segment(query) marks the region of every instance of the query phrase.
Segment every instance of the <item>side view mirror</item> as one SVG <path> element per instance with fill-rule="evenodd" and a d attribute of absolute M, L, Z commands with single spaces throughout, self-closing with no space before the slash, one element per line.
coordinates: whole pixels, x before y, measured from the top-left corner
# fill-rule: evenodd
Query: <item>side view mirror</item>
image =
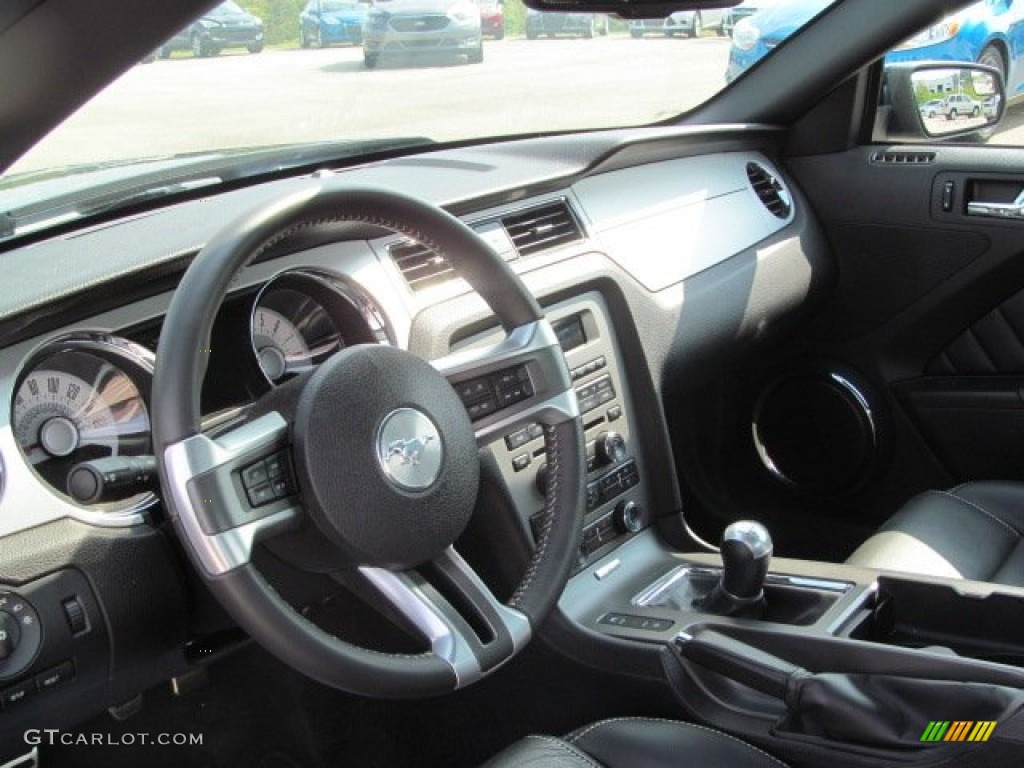
<path fill-rule="evenodd" d="M 953 62 L 914 62 L 886 65 L 885 75 L 892 115 L 898 124 L 898 133 L 911 137 L 942 138 L 966 137 L 975 134 L 983 134 L 1001 120 L 1006 106 L 1005 92 L 1001 74 L 997 69 L 973 63 Z"/>

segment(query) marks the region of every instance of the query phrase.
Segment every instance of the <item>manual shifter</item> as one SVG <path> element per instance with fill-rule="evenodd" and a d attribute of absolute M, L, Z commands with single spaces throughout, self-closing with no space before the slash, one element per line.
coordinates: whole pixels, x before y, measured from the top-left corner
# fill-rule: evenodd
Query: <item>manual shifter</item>
<path fill-rule="evenodd" d="M 720 549 L 723 565 L 721 578 L 710 593 L 694 601 L 694 607 L 702 611 L 721 615 L 757 618 L 763 615 L 765 608 L 763 586 L 771 558 L 773 547 L 771 536 L 764 526 L 754 521 L 738 521 L 728 526 L 723 533 Z"/>

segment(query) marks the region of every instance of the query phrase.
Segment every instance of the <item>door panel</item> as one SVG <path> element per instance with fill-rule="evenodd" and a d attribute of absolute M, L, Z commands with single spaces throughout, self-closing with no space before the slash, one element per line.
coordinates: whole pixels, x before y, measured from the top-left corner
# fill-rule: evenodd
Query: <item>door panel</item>
<path fill-rule="evenodd" d="M 938 145 L 912 148 L 920 163 L 879 162 L 882 147 L 860 147 L 846 152 L 789 158 L 786 168 L 816 212 L 832 248 L 838 275 L 831 300 L 794 336 L 760 360 L 746 360 L 730 377 L 679 411 L 676 428 L 693 432 L 692 445 L 706 448 L 684 453 L 690 463 L 680 473 L 690 484 L 700 532 L 713 539 L 722 523 L 747 515 L 767 521 L 790 545 L 787 550 L 798 556 L 839 558 L 915 492 L 988 477 L 1024 479 L 1024 221 L 1007 221 L 968 214 L 968 203 L 979 196 L 1010 195 L 1016 183 L 1024 190 L 1024 148 Z M 833 481 L 797 484 L 780 479 L 771 459 L 772 446 L 757 445 L 757 408 L 783 382 L 800 379 L 795 372 L 855 382 L 878 434 L 870 441 L 851 442 L 848 460 L 827 410 L 856 409 L 857 398 L 802 397 L 798 388 L 776 398 L 790 409 L 764 418 L 769 423 L 790 425 L 789 436 L 802 435 L 803 447 L 776 438 L 778 454 L 805 472 L 831 472 Z M 889 157 L 903 148 L 885 147 Z M 854 460 L 864 471 L 851 472 Z"/>

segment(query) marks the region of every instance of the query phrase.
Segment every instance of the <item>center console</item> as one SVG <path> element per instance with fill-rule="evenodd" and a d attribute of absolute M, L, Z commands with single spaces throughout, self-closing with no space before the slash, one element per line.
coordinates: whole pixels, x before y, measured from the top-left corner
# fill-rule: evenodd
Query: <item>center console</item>
<path fill-rule="evenodd" d="M 651 500 L 648 495 L 643 446 L 636 424 L 632 394 L 607 304 L 599 293 L 593 292 L 546 309 L 547 315 L 557 333 L 570 370 L 582 414 L 587 454 L 586 509 L 581 543 L 574 568 L 574 574 L 609 554 L 650 525 Z M 534 537 L 543 505 L 547 476 L 545 448 L 540 425 L 531 425 L 512 432 L 494 445 L 494 459 L 513 501 Z"/>

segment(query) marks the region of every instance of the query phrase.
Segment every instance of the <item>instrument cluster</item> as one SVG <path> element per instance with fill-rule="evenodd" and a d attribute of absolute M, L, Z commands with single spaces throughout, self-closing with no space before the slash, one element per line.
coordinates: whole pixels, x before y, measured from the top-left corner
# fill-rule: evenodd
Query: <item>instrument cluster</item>
<path fill-rule="evenodd" d="M 16 380 L 10 408 L 10 424 L 22 457 L 42 482 L 63 498 L 81 506 L 115 512 L 143 508 L 155 501 L 156 477 L 150 426 L 150 392 L 156 357 L 154 351 L 157 329 L 141 343 L 113 334 L 89 332 L 72 333 L 49 341 L 26 359 Z M 364 343 L 394 343 L 384 315 L 372 298 L 349 280 L 323 271 L 297 269 L 283 272 L 264 284 L 254 296 L 231 298 L 228 302 L 247 302 L 247 312 L 222 312 L 215 323 L 214 336 L 236 340 L 225 366 L 212 359 L 203 391 L 218 388 L 219 380 L 237 376 L 234 360 L 249 358 L 247 369 L 263 380 L 246 382 L 245 392 L 258 394 L 314 367 L 347 346 Z"/>

